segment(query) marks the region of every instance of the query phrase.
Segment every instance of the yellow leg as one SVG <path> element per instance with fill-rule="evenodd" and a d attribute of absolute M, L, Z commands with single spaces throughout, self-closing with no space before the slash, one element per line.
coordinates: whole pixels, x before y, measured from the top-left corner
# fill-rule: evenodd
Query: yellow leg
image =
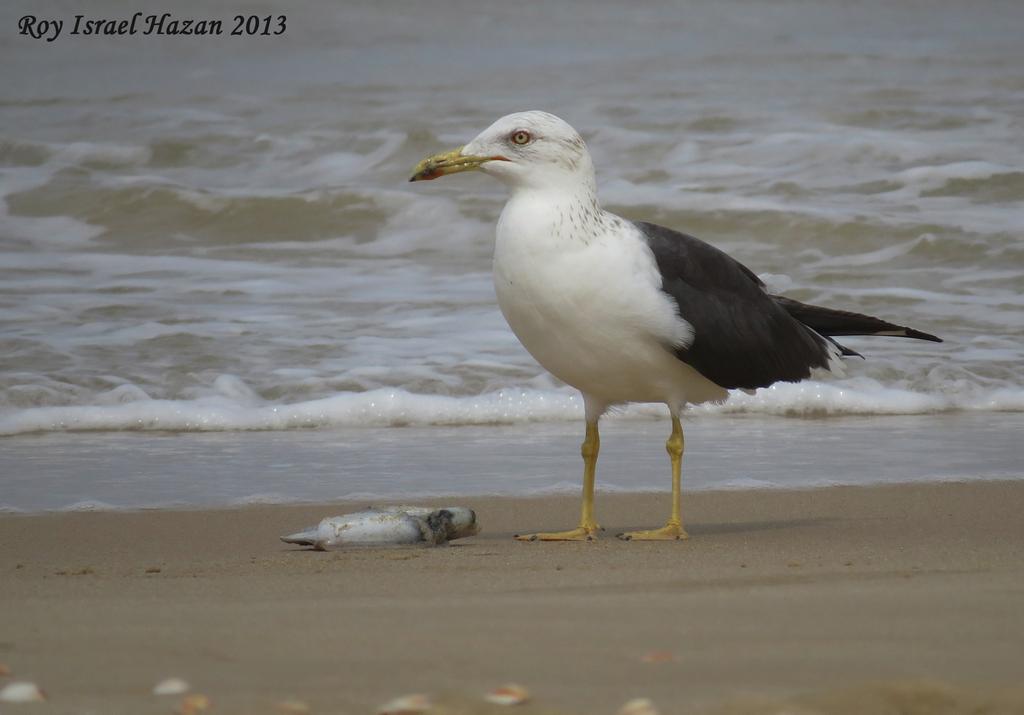
<path fill-rule="evenodd" d="M 600 444 L 597 422 L 587 422 L 585 439 L 580 450 L 584 461 L 584 472 L 580 526 L 572 530 L 560 532 L 546 532 L 514 536 L 519 541 L 569 541 L 591 541 L 595 539 L 600 527 L 594 518 L 594 495 L 596 467 Z"/>
<path fill-rule="evenodd" d="M 681 465 L 684 448 L 684 440 L 681 425 L 677 416 L 673 415 L 672 420 L 672 432 L 665 446 L 671 459 L 672 475 L 672 504 L 670 517 L 666 525 L 659 529 L 628 532 L 617 535 L 623 540 L 679 540 L 689 538 L 682 525 L 681 512 Z"/>

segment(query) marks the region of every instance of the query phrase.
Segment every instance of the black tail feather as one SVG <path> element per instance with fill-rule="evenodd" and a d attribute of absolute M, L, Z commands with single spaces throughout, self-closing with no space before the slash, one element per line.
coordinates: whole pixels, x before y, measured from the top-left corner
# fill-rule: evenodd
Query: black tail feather
<path fill-rule="evenodd" d="M 943 341 L 938 337 L 921 331 L 887 322 L 874 317 L 847 311 L 838 310 L 805 304 L 782 296 L 771 296 L 781 306 L 795 319 L 825 337 L 840 336 L 867 335 L 902 337 L 939 342 Z M 857 353 L 830 340 L 842 350 L 844 355 Z"/>

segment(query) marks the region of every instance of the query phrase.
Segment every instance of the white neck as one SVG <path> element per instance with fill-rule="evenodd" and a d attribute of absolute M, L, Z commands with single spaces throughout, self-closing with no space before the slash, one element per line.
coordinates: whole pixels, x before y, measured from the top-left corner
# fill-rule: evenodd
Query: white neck
<path fill-rule="evenodd" d="M 497 229 L 499 240 L 534 241 L 562 244 L 588 244 L 597 236 L 613 217 L 602 210 L 597 198 L 595 182 L 592 171 L 571 176 L 559 175 L 557 181 L 532 181 L 528 184 L 510 182 L 510 196 L 502 212 Z"/>

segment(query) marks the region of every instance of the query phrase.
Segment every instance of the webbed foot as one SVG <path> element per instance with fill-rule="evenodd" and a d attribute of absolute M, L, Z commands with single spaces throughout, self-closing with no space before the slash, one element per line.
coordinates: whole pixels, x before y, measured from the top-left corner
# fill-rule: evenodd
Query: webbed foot
<path fill-rule="evenodd" d="M 592 526 L 580 526 L 572 530 L 557 532 L 544 532 L 529 534 L 515 535 L 515 539 L 521 541 L 592 541 L 596 540 L 600 527 L 596 524 Z"/>
<path fill-rule="evenodd" d="M 621 540 L 683 540 L 688 539 L 688 535 L 680 523 L 670 523 L 658 529 L 634 531 L 622 533 L 617 535 Z"/>

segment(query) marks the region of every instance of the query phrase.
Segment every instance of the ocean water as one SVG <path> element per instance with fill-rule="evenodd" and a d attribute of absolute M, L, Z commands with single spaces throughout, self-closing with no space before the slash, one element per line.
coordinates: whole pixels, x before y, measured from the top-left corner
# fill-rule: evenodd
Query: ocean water
<path fill-rule="evenodd" d="M 0 451 L 8 454 L 0 481 L 0 506 L 35 509 L 105 500 L 75 468 L 85 445 L 130 445 L 136 459 L 158 461 L 170 432 L 184 451 L 204 449 L 200 433 L 269 430 L 282 450 L 291 440 L 383 446 L 412 426 L 421 445 L 503 425 L 527 442 L 565 435 L 559 445 L 574 453 L 581 400 L 541 370 L 508 330 L 495 304 L 490 275 L 493 229 L 505 195 L 500 184 L 465 175 L 425 184 L 407 184 L 410 168 L 426 154 L 463 143 L 504 113 L 539 107 L 563 116 L 584 134 L 595 160 L 603 203 L 626 217 L 655 221 L 705 238 L 743 261 L 778 291 L 801 300 L 874 314 L 942 336 L 944 344 L 878 338 L 846 341 L 869 359 L 847 361 L 847 376 L 770 388 L 693 410 L 692 420 L 715 436 L 753 420 L 791 443 L 851 419 L 870 419 L 875 431 L 860 447 L 882 452 L 891 448 L 878 440 L 896 425 L 942 426 L 970 457 L 958 472 L 930 470 L 943 478 L 1009 473 L 1023 455 L 1012 438 L 1024 408 L 1024 14 L 1017 2 L 724 2 L 553 3 L 461 2 L 337 3 L 309 0 L 280 7 L 181 2 L 176 16 L 230 20 L 238 11 L 287 15 L 287 31 L 278 37 L 61 37 L 50 43 L 16 34 L 23 13 L 74 21 L 71 6 L 0 7 Z M 161 485 L 128 478 L 119 504 L 169 504 L 160 490 L 184 483 L 178 474 Z M 268 491 L 254 479 L 223 492 L 210 485 L 187 503 L 227 503 Z M 630 405 L 613 418 L 645 431 L 665 408 Z M 330 494 L 389 494 L 385 469 L 373 484 L 330 484 Z M 121 2 L 92 3 L 91 18 L 128 17 Z M 281 499 L 321 498 L 323 490 L 280 487 Z M 437 478 L 452 489 L 497 490 L 498 486 Z M 838 482 L 860 483 L 868 478 L 852 467 Z M 42 498 L 61 484 L 68 487 L 65 501 Z M 513 481 L 524 494 L 541 486 Z M 317 428 L 323 441 L 295 428 Z"/>
<path fill-rule="evenodd" d="M 0 471 L 4 476 L 0 513 L 157 508 L 187 508 L 299 502 L 322 503 L 342 500 L 370 505 L 380 502 L 452 501 L 472 507 L 474 495 L 530 496 L 579 493 L 582 469 L 578 448 L 583 426 L 572 421 L 533 424 L 336 428 L 290 431 L 161 432 L 47 433 L 9 438 L 0 453 Z M 1021 479 L 1019 436 L 1024 428 L 1024 413 L 972 413 L 873 417 L 834 417 L 824 421 L 764 417 L 759 415 L 691 416 L 685 420 L 684 497 L 693 491 L 730 490 L 809 489 L 851 485 Z M 599 492 L 665 492 L 670 490 L 669 461 L 664 448 L 668 424 L 649 420 L 610 420 L 602 426 L 597 483 Z"/>

